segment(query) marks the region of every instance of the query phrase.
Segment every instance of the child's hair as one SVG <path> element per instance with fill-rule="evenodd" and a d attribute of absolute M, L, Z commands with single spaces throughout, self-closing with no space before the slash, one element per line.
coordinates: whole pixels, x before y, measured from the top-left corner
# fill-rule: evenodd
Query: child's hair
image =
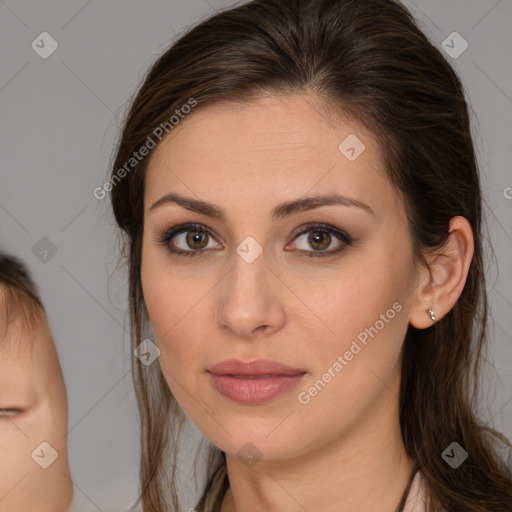
<path fill-rule="evenodd" d="M 0 342 L 2 342 L 6 337 L 10 324 L 18 319 L 22 321 L 23 326 L 32 332 L 40 322 L 46 318 L 46 313 L 37 289 L 25 264 L 15 257 L 0 253 Z"/>

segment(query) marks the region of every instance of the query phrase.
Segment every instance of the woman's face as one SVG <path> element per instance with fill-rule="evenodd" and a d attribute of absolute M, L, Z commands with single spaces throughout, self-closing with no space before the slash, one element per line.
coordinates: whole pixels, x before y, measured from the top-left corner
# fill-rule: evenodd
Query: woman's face
<path fill-rule="evenodd" d="M 53 340 L 47 322 L 38 321 L 38 325 L 32 335 L 18 316 L 8 328 L 7 337 L 0 348 L 0 512 L 27 512 L 36 510 L 42 512 L 68 512 L 72 497 L 72 485 L 69 476 L 66 435 L 67 429 L 67 404 L 64 383 Z"/>
<path fill-rule="evenodd" d="M 285 98 L 267 97 L 249 105 L 222 104 L 200 108 L 182 121 L 153 152 L 146 176 L 142 270 L 143 292 L 167 384 L 187 415 L 210 440 L 225 452 L 250 459 L 278 460 L 294 457 L 320 448 L 357 432 L 370 434 L 382 426 L 383 417 L 398 415 L 399 357 L 418 283 L 411 251 L 411 241 L 402 201 L 385 177 L 379 147 L 373 135 L 351 122 L 331 124 L 312 96 L 296 95 Z M 262 366 L 259 377 L 241 377 L 240 370 L 220 369 L 225 376 L 212 377 L 212 366 L 231 358 L 246 362 L 265 358 L 293 368 L 292 376 Z M 164 198 L 171 193 L 211 204 L 223 212 L 223 218 L 193 211 Z M 294 207 L 277 205 L 337 194 L 346 198 L 330 205 Z M 189 223 L 200 225 L 200 229 L 168 235 L 171 228 Z M 186 251 L 193 256 L 172 254 L 172 249 Z"/>

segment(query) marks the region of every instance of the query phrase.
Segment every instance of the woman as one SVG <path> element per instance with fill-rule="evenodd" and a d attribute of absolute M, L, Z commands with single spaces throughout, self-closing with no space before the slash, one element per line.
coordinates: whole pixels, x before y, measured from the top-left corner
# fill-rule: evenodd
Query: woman
<path fill-rule="evenodd" d="M 494 447 L 502 437 L 474 416 L 478 369 L 485 343 L 487 306 L 481 244 L 481 193 L 466 104 L 460 80 L 438 50 L 432 46 L 403 6 L 391 0 L 257 0 L 211 17 L 186 33 L 152 65 L 128 113 L 105 191 L 111 191 L 115 219 L 127 238 L 135 384 L 141 417 L 141 497 L 144 511 L 180 510 L 174 480 L 179 430 L 186 415 L 211 442 L 206 485 L 196 511 L 270 510 L 487 511 L 512 510 L 512 477 Z"/>

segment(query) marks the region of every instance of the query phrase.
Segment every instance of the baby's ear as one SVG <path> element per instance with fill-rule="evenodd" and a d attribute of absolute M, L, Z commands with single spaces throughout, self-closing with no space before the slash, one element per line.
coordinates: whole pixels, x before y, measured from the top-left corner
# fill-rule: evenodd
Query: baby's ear
<path fill-rule="evenodd" d="M 433 254 L 426 256 L 430 267 L 426 271 L 423 280 L 416 293 L 416 297 L 410 315 L 409 322 L 414 328 L 422 329 L 430 327 L 434 321 L 438 321 L 451 310 L 459 298 L 464 288 L 474 252 L 474 241 L 472 228 L 468 220 L 460 216 L 451 218 L 448 238 L 443 246 Z"/>

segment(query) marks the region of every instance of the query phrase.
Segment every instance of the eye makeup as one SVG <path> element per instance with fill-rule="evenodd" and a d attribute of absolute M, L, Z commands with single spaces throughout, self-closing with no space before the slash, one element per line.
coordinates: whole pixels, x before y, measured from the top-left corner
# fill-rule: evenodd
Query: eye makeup
<path fill-rule="evenodd" d="M 353 241 L 352 237 L 344 231 L 331 225 L 323 223 L 313 223 L 302 225 L 293 232 L 295 239 L 309 233 L 313 233 L 322 237 L 328 236 L 330 240 L 338 240 L 339 244 L 338 248 L 329 251 L 313 249 L 312 251 L 300 249 L 296 251 L 300 256 L 309 257 L 327 257 L 341 253 L 346 247 L 352 245 Z M 157 243 L 164 245 L 170 254 L 185 257 L 194 257 L 199 255 L 203 256 L 205 252 L 210 252 L 203 248 L 187 250 L 177 248 L 171 242 L 177 236 L 184 233 L 192 233 L 199 235 L 215 238 L 213 231 L 208 227 L 204 225 L 195 223 L 187 223 L 174 226 L 164 230 L 158 234 L 156 239 Z M 185 242 L 190 243 L 189 237 L 185 237 Z M 313 239 L 309 236 L 308 243 L 311 243 Z"/>

